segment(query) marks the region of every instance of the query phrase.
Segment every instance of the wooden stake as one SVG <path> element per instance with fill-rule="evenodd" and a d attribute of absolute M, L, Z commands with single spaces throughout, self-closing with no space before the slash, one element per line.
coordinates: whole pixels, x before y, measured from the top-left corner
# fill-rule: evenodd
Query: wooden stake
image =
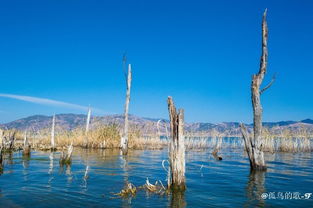
<path fill-rule="evenodd" d="M 182 191 L 186 189 L 185 180 L 185 155 L 184 132 L 184 109 L 179 109 L 177 113 L 172 97 L 168 97 L 168 106 L 170 121 L 170 125 L 171 137 L 169 145 L 169 158 L 171 175 L 170 182 L 170 188 L 174 190 Z"/>

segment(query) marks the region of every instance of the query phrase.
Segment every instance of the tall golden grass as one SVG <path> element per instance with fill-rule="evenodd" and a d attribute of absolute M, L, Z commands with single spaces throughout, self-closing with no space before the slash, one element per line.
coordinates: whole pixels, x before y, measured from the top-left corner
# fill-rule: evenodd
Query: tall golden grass
<path fill-rule="evenodd" d="M 117 124 L 108 124 L 95 126 L 86 134 L 84 128 L 78 128 L 73 130 L 67 131 L 60 129 L 56 129 L 55 136 L 55 141 L 57 149 L 64 149 L 72 143 L 76 147 L 86 147 L 85 138 L 88 138 L 87 148 L 112 149 L 120 147 L 121 129 Z M 264 127 L 263 132 L 262 150 L 266 152 L 308 152 L 313 151 L 313 136 L 306 131 L 301 131 L 293 132 L 287 129 L 281 132 L 280 135 L 274 134 Z M 159 134 L 144 136 L 139 127 L 131 126 L 129 136 L 129 149 L 160 149 L 167 148 L 168 142 L 167 136 L 160 137 Z M 216 146 L 218 138 L 224 137 L 224 135 L 219 134 L 209 139 L 206 137 L 195 137 L 189 133 L 185 140 L 186 150 L 202 150 L 214 148 Z M 29 142 L 34 150 L 35 149 L 47 150 L 51 148 L 50 143 L 51 134 L 50 129 L 44 129 L 40 131 L 27 133 Z M 231 142 L 223 140 L 221 146 L 222 149 L 231 148 L 243 148 L 244 143 L 242 141 L 239 137 Z M 15 146 L 17 148 L 22 148 L 24 136 L 25 132 L 17 131 L 16 135 Z"/>

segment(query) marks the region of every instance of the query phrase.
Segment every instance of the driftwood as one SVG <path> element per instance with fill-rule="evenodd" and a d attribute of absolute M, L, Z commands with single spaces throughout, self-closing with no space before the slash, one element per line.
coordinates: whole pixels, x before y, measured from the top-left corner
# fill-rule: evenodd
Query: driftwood
<path fill-rule="evenodd" d="M 131 82 L 132 78 L 131 65 L 130 63 L 128 66 L 128 70 L 127 74 L 125 71 L 126 81 L 126 87 L 127 85 L 126 92 L 126 96 L 124 114 L 124 127 L 120 145 L 122 152 L 123 155 L 127 155 L 128 149 L 128 126 L 129 128 L 128 116 L 129 106 L 130 98 Z"/>
<path fill-rule="evenodd" d="M 275 79 L 274 76 L 272 80 L 267 86 L 262 89 L 260 89 L 262 83 L 267 69 L 267 64 L 268 52 L 267 45 L 268 33 L 268 29 L 266 19 L 266 9 L 263 16 L 262 27 L 262 54 L 260 62 L 260 67 L 259 72 L 252 77 L 251 92 L 252 103 L 253 109 L 253 122 L 254 126 L 253 131 L 253 137 L 249 134 L 245 126 L 241 123 L 241 130 L 245 144 L 245 146 L 250 162 L 250 166 L 252 170 L 266 170 L 266 165 L 264 159 L 264 154 L 262 150 L 262 142 L 261 138 L 262 134 L 262 113 L 263 111 L 260 100 L 260 95 L 272 85 Z"/>
<path fill-rule="evenodd" d="M 73 144 L 71 143 L 72 144 L 68 146 L 67 151 L 65 154 L 62 150 L 61 154 L 60 161 L 59 160 L 60 165 L 70 165 L 72 161 L 71 156 L 72 156 L 73 148 Z"/>
<path fill-rule="evenodd" d="M 169 147 L 169 156 L 170 170 L 170 174 L 171 178 L 168 178 L 168 187 L 174 189 L 172 190 L 177 190 L 182 191 L 186 189 L 185 180 L 185 155 L 184 132 L 184 109 L 179 109 L 177 114 L 175 106 L 171 97 L 168 97 L 168 106 L 170 121 L 170 131 L 171 133 Z"/>
<path fill-rule="evenodd" d="M 53 152 L 56 148 L 55 147 L 55 115 L 54 113 L 52 120 L 51 135 L 51 149 Z"/>

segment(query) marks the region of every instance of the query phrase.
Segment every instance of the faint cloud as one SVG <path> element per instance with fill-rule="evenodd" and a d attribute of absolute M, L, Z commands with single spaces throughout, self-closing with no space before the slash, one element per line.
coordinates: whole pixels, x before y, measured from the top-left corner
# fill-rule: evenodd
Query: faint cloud
<path fill-rule="evenodd" d="M 89 107 L 80 105 L 55 100 L 43 98 L 35 97 L 20 95 L 10 94 L 6 94 L 0 93 L 0 97 L 5 97 L 20 100 L 33 103 L 45 105 L 56 106 L 63 107 L 67 108 L 80 110 L 87 111 Z M 97 109 L 93 108 L 93 110 L 100 113 L 104 113 L 101 109 Z M 4 112 L 5 111 L 1 111 L 0 109 L 0 112 Z"/>

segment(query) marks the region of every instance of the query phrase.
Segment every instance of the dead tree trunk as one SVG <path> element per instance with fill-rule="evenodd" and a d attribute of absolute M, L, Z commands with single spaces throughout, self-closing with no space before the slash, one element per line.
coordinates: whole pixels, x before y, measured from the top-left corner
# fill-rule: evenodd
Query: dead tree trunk
<path fill-rule="evenodd" d="M 2 131 L 1 129 L 0 134 L 2 141 L 2 146 L 4 150 L 8 151 L 12 151 L 14 148 L 14 144 L 16 132 L 15 130 L 11 131 L 11 130 Z"/>
<path fill-rule="evenodd" d="M 51 150 L 55 150 L 55 115 L 54 113 L 52 120 L 51 135 Z"/>
<path fill-rule="evenodd" d="M 217 160 L 222 160 L 222 157 L 218 155 L 218 153 L 221 148 L 222 141 L 222 137 L 218 136 L 217 138 L 216 136 L 216 144 L 212 153 L 213 157 Z"/>
<path fill-rule="evenodd" d="M 121 139 L 121 143 L 120 145 L 122 152 L 123 155 L 127 155 L 128 149 L 128 131 L 129 125 L 128 120 L 128 116 L 130 97 L 131 83 L 132 79 L 131 64 L 129 64 L 128 67 L 128 71 L 126 74 L 126 87 L 127 85 L 126 92 L 126 97 L 124 115 L 124 126 L 123 133 Z"/>
<path fill-rule="evenodd" d="M 4 142 L 5 144 L 4 137 L 4 132 L 1 128 L 0 131 L 0 146 L 3 147 L 4 147 Z"/>
<path fill-rule="evenodd" d="M 174 190 L 182 191 L 186 189 L 185 182 L 185 155 L 184 132 L 184 109 L 179 109 L 177 114 L 175 106 L 171 97 L 168 97 L 168 106 L 170 121 L 170 129 L 171 133 L 169 147 L 169 152 L 170 174 L 171 178 L 167 180 L 169 181 L 169 188 L 172 188 Z"/>
<path fill-rule="evenodd" d="M 0 149 L 0 175 L 3 171 L 3 146 L 1 146 Z"/>
<path fill-rule="evenodd" d="M 91 113 L 91 109 L 89 106 L 86 122 L 86 127 L 85 131 L 84 146 L 87 147 L 88 147 L 88 135 L 90 123 Z"/>
<path fill-rule="evenodd" d="M 73 148 L 73 143 L 72 143 L 68 146 L 67 151 L 65 154 L 62 150 L 61 154 L 60 161 L 59 160 L 60 165 L 70 165 L 72 161 L 71 156 L 72 156 Z"/>
<path fill-rule="evenodd" d="M 88 111 L 86 123 L 86 127 L 85 132 L 87 134 L 89 130 L 90 123 L 91 113 L 91 108 L 89 108 Z"/>
<path fill-rule="evenodd" d="M 31 151 L 31 147 L 29 143 L 27 135 L 27 131 L 25 131 L 24 136 L 24 140 L 23 151 L 23 155 L 25 156 L 29 156 Z"/>
<path fill-rule="evenodd" d="M 267 89 L 271 86 L 274 81 L 275 77 L 273 77 L 272 81 L 266 86 L 262 89 L 260 89 L 262 83 L 267 69 L 267 64 L 268 52 L 267 45 L 268 33 L 268 29 L 266 19 L 266 9 L 263 16 L 262 27 L 262 54 L 260 62 L 260 67 L 259 72 L 252 77 L 251 90 L 251 94 L 253 110 L 253 122 L 254 126 L 253 133 L 252 137 L 248 132 L 245 126 L 241 123 L 241 130 L 245 144 L 245 147 L 250 161 L 250 165 L 252 170 L 266 170 L 266 167 L 264 159 L 264 154 L 262 150 L 262 113 L 263 111 L 260 100 L 260 95 Z"/>

